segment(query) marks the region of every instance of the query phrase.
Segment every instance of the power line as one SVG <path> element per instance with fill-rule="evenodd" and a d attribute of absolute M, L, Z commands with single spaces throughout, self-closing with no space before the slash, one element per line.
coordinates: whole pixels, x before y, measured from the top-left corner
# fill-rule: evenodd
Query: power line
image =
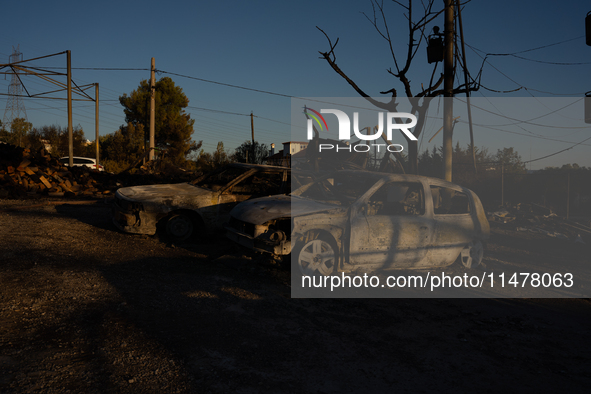
<path fill-rule="evenodd" d="M 532 162 L 541 160 L 558 154 L 569 150 L 577 146 L 582 144 L 587 141 L 591 139 L 591 137 L 589 137 L 584 140 L 580 142 L 575 144 L 570 147 L 548 155 L 538 158 L 532 160 L 524 161 L 523 164 L 526 164 Z"/>
<path fill-rule="evenodd" d="M 211 109 L 198 107 L 190 106 L 185 107 L 187 108 L 194 109 L 202 111 L 210 112 L 214 113 L 218 113 L 234 115 L 241 116 L 250 116 L 250 114 L 245 114 L 227 111 Z"/>
<path fill-rule="evenodd" d="M 152 71 L 148 68 L 114 68 L 100 67 L 102 68 L 96 67 L 71 67 L 71 70 L 86 70 L 107 71 Z M 44 69 L 52 69 L 63 70 L 68 68 L 62 67 L 41 67 Z"/>
<path fill-rule="evenodd" d="M 268 94 L 288 98 L 295 98 L 295 96 L 288 95 L 280 93 L 273 92 L 257 89 L 245 87 L 237 85 L 214 81 L 196 77 L 193 77 L 176 73 L 169 72 L 161 70 L 156 70 L 159 74 L 161 73 L 173 75 L 186 78 L 200 81 L 219 85 L 236 88 L 244 90 L 251 91 Z"/>
<path fill-rule="evenodd" d="M 292 125 L 289 123 L 284 122 L 276 120 L 255 115 L 257 118 L 266 120 L 290 126 Z"/>
<path fill-rule="evenodd" d="M 485 51 L 479 50 L 477 50 L 485 54 L 487 56 L 513 56 L 521 53 L 525 53 L 554 46 L 579 39 L 584 37 L 586 36 L 582 35 L 577 37 L 576 37 L 550 44 L 525 50 L 518 51 L 510 53 L 486 53 Z"/>
<path fill-rule="evenodd" d="M 556 65 L 563 65 L 567 66 L 580 65 L 587 65 L 591 64 L 591 62 L 554 62 L 538 60 L 524 57 L 515 55 L 510 55 L 513 57 L 524 60 L 538 63 Z"/>
<path fill-rule="evenodd" d="M 474 51 L 483 61 L 479 74 L 481 73 L 485 63 L 490 66 L 506 78 L 518 86 L 518 89 L 510 90 L 497 90 L 491 89 L 485 86 L 479 85 L 485 89 L 492 92 L 503 93 L 507 93 L 517 91 L 523 89 L 529 93 L 533 98 L 534 96 L 531 91 L 547 94 L 561 96 L 559 95 L 567 96 L 571 96 L 584 94 L 584 92 L 570 93 L 556 93 L 529 88 L 517 82 L 493 65 L 488 59 L 489 56 L 514 56 L 519 53 L 523 53 L 549 47 L 578 39 L 584 36 L 582 36 L 548 45 L 512 53 L 498 54 L 494 54 L 488 53 L 467 43 L 464 44 Z M 482 57 L 481 53 L 486 54 Z"/>
<path fill-rule="evenodd" d="M 551 111 L 539 116 L 526 120 L 522 120 L 515 118 L 510 117 L 496 112 L 490 111 L 476 105 L 471 106 L 493 115 L 510 120 L 515 121 L 515 123 L 504 124 L 490 125 L 491 126 L 501 127 L 518 125 L 519 124 L 526 124 L 534 126 L 544 127 L 551 128 L 556 128 L 557 126 L 534 123 L 532 121 L 548 116 L 563 110 L 585 99 L 584 98 L 580 98 L 560 108 Z M 561 129 L 589 129 L 589 126 L 560 126 Z M 466 102 L 458 98 L 455 99 L 465 104 Z"/>
<path fill-rule="evenodd" d="M 473 125 L 487 129 L 488 129 L 502 132 L 512 134 L 523 136 L 531 138 L 541 139 L 555 142 L 566 143 L 574 143 L 571 141 L 567 141 L 554 138 L 546 137 L 531 133 L 529 134 L 522 133 L 514 131 L 505 130 L 480 124 L 475 124 Z M 457 122 L 462 123 L 468 123 L 465 121 L 460 120 Z M 591 145 L 587 144 L 583 144 L 590 147 Z"/>
<path fill-rule="evenodd" d="M 187 106 L 186 108 L 200 110 L 208 112 L 217 113 L 227 114 L 241 116 L 245 116 L 250 117 L 251 115 L 250 114 L 246 114 L 234 112 L 220 110 L 204 108 L 191 106 Z M 273 119 L 260 116 L 256 115 L 252 115 L 256 118 L 270 121 L 286 125 L 291 126 L 291 124 Z"/>

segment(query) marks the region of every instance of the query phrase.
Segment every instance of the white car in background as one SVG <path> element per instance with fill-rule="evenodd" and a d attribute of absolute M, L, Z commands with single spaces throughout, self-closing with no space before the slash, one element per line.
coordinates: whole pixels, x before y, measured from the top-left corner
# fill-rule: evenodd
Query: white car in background
<path fill-rule="evenodd" d="M 97 167 L 96 159 L 89 158 L 85 157 L 73 157 L 73 166 L 83 166 L 88 167 L 92 169 L 100 171 L 104 171 L 104 170 L 103 166 L 99 163 Z M 58 160 L 65 166 L 69 166 L 69 157 L 63 157 Z"/>

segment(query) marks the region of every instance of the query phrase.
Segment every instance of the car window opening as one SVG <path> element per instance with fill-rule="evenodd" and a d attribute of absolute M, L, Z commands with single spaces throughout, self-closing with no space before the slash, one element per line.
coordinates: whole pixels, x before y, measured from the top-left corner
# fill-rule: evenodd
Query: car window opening
<path fill-rule="evenodd" d="M 467 214 L 471 212 L 470 209 L 469 197 L 465 193 L 454 190 L 450 188 L 439 186 L 434 186 L 430 186 L 433 202 L 434 214 L 438 215 Z"/>
<path fill-rule="evenodd" d="M 368 202 L 367 215 L 409 216 L 423 215 L 425 213 L 424 204 L 423 189 L 421 183 L 399 182 L 389 183 L 383 186 L 375 193 L 371 197 Z"/>

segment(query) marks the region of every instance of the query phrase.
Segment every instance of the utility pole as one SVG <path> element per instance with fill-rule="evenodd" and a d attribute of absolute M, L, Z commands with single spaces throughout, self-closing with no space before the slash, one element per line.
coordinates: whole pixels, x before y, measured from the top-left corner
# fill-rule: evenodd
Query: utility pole
<path fill-rule="evenodd" d="M 251 111 L 250 117 L 251 119 L 251 130 L 252 146 L 252 150 L 251 148 L 252 154 L 252 160 L 254 164 L 255 162 L 256 156 L 255 147 L 254 128 L 253 112 Z"/>
<path fill-rule="evenodd" d="M 568 171 L 567 174 L 567 192 L 566 211 L 566 217 L 567 221 L 569 219 L 570 209 L 570 171 Z"/>
<path fill-rule="evenodd" d="M 155 136 L 155 58 L 151 58 L 151 80 L 150 84 L 151 90 L 150 113 L 149 150 L 149 159 L 150 161 L 154 160 Z"/>
<path fill-rule="evenodd" d="M 585 112 L 585 123 L 591 124 L 591 91 L 585 94 L 584 110 Z M 587 15 L 585 19 L 586 40 L 586 44 L 591 47 L 591 10 Z"/>
<path fill-rule="evenodd" d="M 67 49 L 67 105 L 68 125 L 69 147 L 69 167 L 72 168 L 73 166 L 73 139 L 72 116 L 72 91 L 71 82 L 72 78 L 71 69 L 71 51 Z"/>
<path fill-rule="evenodd" d="M 452 161 L 453 145 L 452 141 L 453 129 L 453 91 L 454 69 L 454 11 L 453 0 L 444 0 L 445 5 L 444 38 L 444 111 L 443 136 L 443 158 L 444 164 L 443 179 L 452 182 Z"/>
<path fill-rule="evenodd" d="M 97 169 L 98 171 L 100 160 L 99 162 L 100 157 L 99 150 L 99 83 L 95 83 L 95 128 L 96 158 L 96 163 Z"/>
<path fill-rule="evenodd" d="M 504 162 L 502 162 L 501 165 L 501 205 L 503 208 L 504 204 Z"/>
<path fill-rule="evenodd" d="M 462 60 L 464 72 L 464 80 L 466 88 L 467 111 L 469 124 L 470 140 L 470 145 L 472 153 L 472 157 L 474 173 L 477 174 L 476 159 L 474 141 L 473 128 L 471 108 L 470 95 L 469 82 L 468 77 L 466 56 L 464 36 L 463 31 L 463 26 L 461 14 L 461 7 L 460 0 L 455 0 L 457 9 L 459 29 L 460 36 L 461 42 Z"/>

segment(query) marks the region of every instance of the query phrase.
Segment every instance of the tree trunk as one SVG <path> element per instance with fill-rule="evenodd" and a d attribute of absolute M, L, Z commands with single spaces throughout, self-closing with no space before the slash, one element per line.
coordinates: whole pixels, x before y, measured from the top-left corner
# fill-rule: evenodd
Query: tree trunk
<path fill-rule="evenodd" d="M 418 141 L 408 141 L 408 173 L 411 174 L 418 175 Z"/>

